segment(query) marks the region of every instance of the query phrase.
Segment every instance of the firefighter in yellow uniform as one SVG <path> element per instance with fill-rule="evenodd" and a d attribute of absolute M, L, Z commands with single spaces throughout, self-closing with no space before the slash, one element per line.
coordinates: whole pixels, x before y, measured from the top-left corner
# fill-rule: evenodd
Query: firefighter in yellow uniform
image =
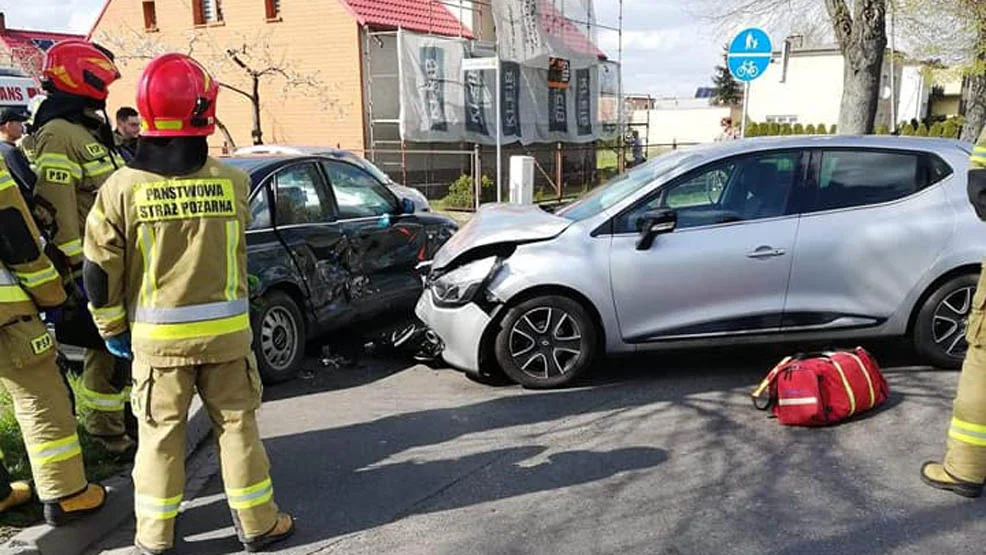
<path fill-rule="evenodd" d="M 85 475 L 81 449 L 67 389 L 56 364 L 55 344 L 38 315 L 39 308 L 52 316 L 67 298 L 58 274 L 51 262 L 43 253 L 40 235 L 20 191 L 4 165 L 0 161 L 0 382 L 11 396 L 28 453 L 38 497 L 44 504 L 46 522 L 57 526 L 101 508 L 105 499 L 105 490 L 100 486 L 88 483 Z M 6 497 L 17 496 L 12 502 L 24 496 L 24 485 L 15 485 Z"/>
<path fill-rule="evenodd" d="M 256 413 L 261 403 L 262 386 L 251 346 L 246 265 L 245 229 L 249 223 L 249 176 L 208 156 L 207 137 L 214 132 L 218 84 L 191 57 L 168 53 L 149 62 L 138 84 L 137 107 L 145 121 L 135 158 L 103 184 L 87 222 L 85 241 L 85 283 L 96 322 L 112 353 L 134 357 L 132 402 L 140 439 L 133 473 L 137 524 L 135 543 L 141 553 L 162 553 L 173 547 L 175 522 L 184 489 L 185 434 L 187 414 L 193 393 L 197 390 L 211 417 L 219 447 L 224 486 L 238 536 L 248 551 L 256 551 L 287 537 L 295 530 L 292 517 L 279 512 L 274 500 L 268 458 L 259 436 Z"/>
<path fill-rule="evenodd" d="M 120 77 L 108 51 L 83 40 L 66 40 L 58 43 L 47 51 L 44 69 L 44 85 L 48 94 L 34 116 L 29 147 L 33 152 L 37 175 L 35 215 L 51 235 L 54 243 L 63 256 L 59 267 L 75 305 L 84 313 L 86 300 L 82 286 L 83 236 L 86 217 L 102 184 L 124 161 L 113 150 L 112 131 L 97 111 L 104 110 L 109 85 Z M 84 408 L 83 425 L 87 432 L 114 454 L 130 457 L 135 443 L 126 433 L 124 415 L 129 366 L 102 349 L 86 348 L 79 398 Z M 91 334 L 95 343 L 100 344 L 94 329 Z"/>
<path fill-rule="evenodd" d="M 947 436 L 945 456 L 943 462 L 926 462 L 922 468 L 921 473 L 922 480 L 930 486 L 953 492 L 966 497 L 980 497 L 986 480 L 986 316 L 986 271 L 982 271 L 980 277 L 966 331 L 966 338 L 969 345 L 959 380 L 957 394 L 953 404 L 953 413 Z M 980 219 L 986 221 L 986 129 L 984 129 L 971 155 L 968 182 L 969 199 Z"/>

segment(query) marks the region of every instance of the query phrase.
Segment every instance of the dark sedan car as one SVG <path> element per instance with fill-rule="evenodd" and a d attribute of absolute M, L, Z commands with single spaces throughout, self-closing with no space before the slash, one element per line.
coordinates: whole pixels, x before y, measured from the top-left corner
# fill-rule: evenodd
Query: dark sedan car
<path fill-rule="evenodd" d="M 226 157 L 223 162 L 249 172 L 252 182 L 250 204 L 253 220 L 246 234 L 247 238 L 253 328 L 260 371 L 268 384 L 291 379 L 304 359 L 306 343 L 344 329 L 347 334 L 382 328 L 389 323 L 413 317 L 413 308 L 424 287 L 416 266 L 430 259 L 458 228 L 452 219 L 429 213 L 413 213 L 413 206 L 399 200 L 384 184 L 355 164 L 338 157 L 316 156 Z"/>

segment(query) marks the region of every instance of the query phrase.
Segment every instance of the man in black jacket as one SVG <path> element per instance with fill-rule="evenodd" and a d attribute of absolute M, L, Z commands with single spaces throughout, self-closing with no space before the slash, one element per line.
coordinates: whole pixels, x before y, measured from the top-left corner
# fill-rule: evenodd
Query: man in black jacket
<path fill-rule="evenodd" d="M 36 181 L 36 176 L 32 169 L 28 160 L 16 144 L 24 134 L 24 122 L 28 120 L 29 115 L 25 110 L 13 107 L 0 108 L 0 154 L 10 173 L 20 189 L 22 194 L 29 203 L 32 198 Z"/>

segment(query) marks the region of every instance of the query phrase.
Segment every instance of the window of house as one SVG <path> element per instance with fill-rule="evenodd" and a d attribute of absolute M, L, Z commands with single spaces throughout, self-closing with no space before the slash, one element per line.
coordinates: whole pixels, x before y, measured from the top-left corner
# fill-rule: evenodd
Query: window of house
<path fill-rule="evenodd" d="M 156 9 L 154 0 L 146 0 L 142 2 L 144 25 L 145 30 L 150 31 L 158 30 L 157 29 Z"/>
<path fill-rule="evenodd" d="M 211 23 L 215 23 L 223 21 L 223 14 L 221 4 L 221 0 L 193 0 L 194 22 L 197 25 L 203 25 Z"/>
<path fill-rule="evenodd" d="M 280 17 L 280 7 L 281 3 L 280 0 L 265 0 L 266 12 L 266 19 L 270 21 L 278 20 Z"/>

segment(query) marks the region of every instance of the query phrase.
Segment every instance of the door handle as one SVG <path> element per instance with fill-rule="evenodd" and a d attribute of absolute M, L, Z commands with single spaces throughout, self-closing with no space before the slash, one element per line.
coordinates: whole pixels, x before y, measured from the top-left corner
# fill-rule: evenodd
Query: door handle
<path fill-rule="evenodd" d="M 746 254 L 748 258 L 759 259 L 769 258 L 783 256 L 786 254 L 786 250 L 774 248 L 769 246 L 764 246 L 759 248 Z"/>

